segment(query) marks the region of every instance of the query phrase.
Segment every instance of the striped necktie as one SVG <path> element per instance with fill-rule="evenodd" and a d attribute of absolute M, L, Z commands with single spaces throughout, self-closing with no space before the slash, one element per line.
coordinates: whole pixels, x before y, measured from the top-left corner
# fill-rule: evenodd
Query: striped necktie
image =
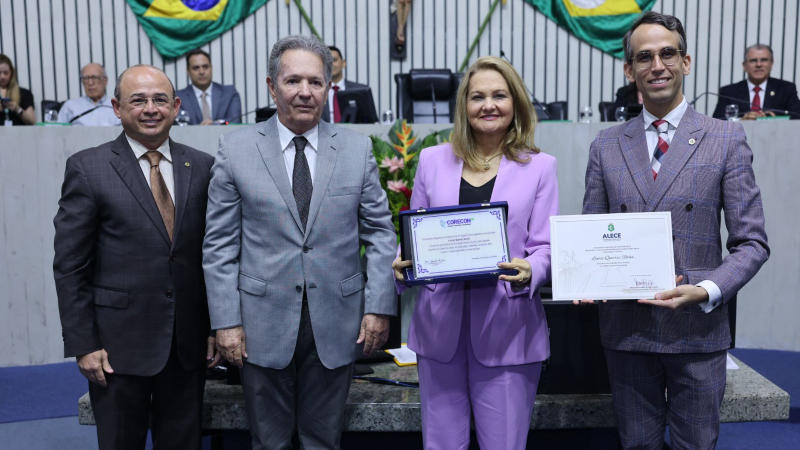
<path fill-rule="evenodd" d="M 654 180 L 656 179 L 664 157 L 669 148 L 668 122 L 664 119 L 653 121 L 653 125 L 658 132 L 658 142 L 656 146 L 651 164 L 651 168 Z"/>

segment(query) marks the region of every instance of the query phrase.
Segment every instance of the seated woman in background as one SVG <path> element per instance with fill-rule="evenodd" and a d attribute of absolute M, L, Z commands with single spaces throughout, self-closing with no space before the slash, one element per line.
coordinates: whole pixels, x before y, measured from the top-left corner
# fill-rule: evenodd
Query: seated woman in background
<path fill-rule="evenodd" d="M 537 119 L 522 80 L 511 64 L 499 58 L 488 56 L 477 60 L 466 73 L 459 88 L 451 142 L 422 150 L 410 203 L 411 209 L 500 201 L 508 202 L 508 239 L 511 261 L 497 266 L 519 270 L 516 276 L 503 275 L 497 280 L 480 280 L 429 285 L 420 288 L 409 330 L 408 347 L 417 352 L 424 448 L 429 449 L 467 449 L 470 437 L 470 415 L 473 411 L 480 448 L 489 449 L 525 449 L 542 362 L 550 355 L 546 321 L 538 289 L 550 279 L 550 236 L 549 217 L 558 213 L 558 198 L 555 157 L 539 152 L 534 143 L 534 130 Z M 403 290 L 403 269 L 412 263 L 398 259 L 393 264 L 399 290 Z"/>
<path fill-rule="evenodd" d="M 5 124 L 9 119 L 12 125 L 31 125 L 36 122 L 33 96 L 30 91 L 19 87 L 13 64 L 10 58 L 3 54 L 0 54 L 0 98 L 2 98 L 2 105 L 0 108 L 0 123 Z"/>

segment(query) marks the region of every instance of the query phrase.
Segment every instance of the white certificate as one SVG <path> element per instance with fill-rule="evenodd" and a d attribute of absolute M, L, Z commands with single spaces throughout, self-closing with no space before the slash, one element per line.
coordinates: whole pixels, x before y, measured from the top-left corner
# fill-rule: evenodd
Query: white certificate
<path fill-rule="evenodd" d="M 411 218 L 411 239 L 413 243 L 414 263 L 414 274 L 416 278 L 439 277 L 461 275 L 499 270 L 497 264 L 501 262 L 508 262 L 508 245 L 506 239 L 503 208 L 497 207 L 463 211 L 433 213 Z"/>
<path fill-rule="evenodd" d="M 675 276 L 672 239 L 671 216 L 669 212 L 557 216 L 550 217 L 553 301 L 584 299 L 608 300 L 653 298 L 654 294 L 675 288 Z"/>

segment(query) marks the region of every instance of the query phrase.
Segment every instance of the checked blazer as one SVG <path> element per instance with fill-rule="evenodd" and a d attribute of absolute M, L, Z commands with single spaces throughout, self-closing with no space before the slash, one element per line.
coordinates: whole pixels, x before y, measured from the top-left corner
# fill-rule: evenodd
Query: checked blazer
<path fill-rule="evenodd" d="M 628 122 L 601 131 L 591 145 L 585 181 L 586 185 L 583 207 L 583 214 L 671 211 L 676 275 L 684 275 L 683 283 L 695 284 L 704 280 L 713 281 L 722 291 L 723 303 L 708 314 L 696 306 L 675 310 L 629 302 L 614 301 L 600 306 L 600 328 L 603 347 L 614 350 L 666 353 L 704 353 L 727 349 L 731 341 L 726 303 L 753 277 L 768 258 L 769 253 L 761 198 L 752 167 L 752 153 L 740 124 L 712 119 L 698 113 L 689 105 L 679 124 L 655 181 L 652 177 L 642 114 Z M 722 210 L 729 236 L 726 245 L 730 254 L 723 259 L 720 230 Z"/>

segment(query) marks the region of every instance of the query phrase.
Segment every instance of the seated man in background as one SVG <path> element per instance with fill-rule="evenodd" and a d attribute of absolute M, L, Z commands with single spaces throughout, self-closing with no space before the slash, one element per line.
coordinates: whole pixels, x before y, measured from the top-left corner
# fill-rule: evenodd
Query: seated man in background
<path fill-rule="evenodd" d="M 192 125 L 207 125 L 217 122 L 241 123 L 242 114 L 240 97 L 235 87 L 231 85 L 222 85 L 212 81 L 212 68 L 209 54 L 199 48 L 187 53 L 187 73 L 191 79 L 192 84 L 178 91 L 177 95 L 182 101 L 181 108 L 188 116 Z"/>
<path fill-rule="evenodd" d="M 58 122 L 84 126 L 115 126 L 120 125 L 120 121 L 114 113 L 110 99 L 107 95 L 106 90 L 108 79 L 105 69 L 102 65 L 95 63 L 90 63 L 82 68 L 80 79 L 86 92 L 84 96 L 66 101 L 62 106 L 58 115 Z"/>
<path fill-rule="evenodd" d="M 768 45 L 760 44 L 754 44 L 746 49 L 745 58 L 742 64 L 747 76 L 746 80 L 720 88 L 718 103 L 713 114 L 713 118 L 724 118 L 726 105 L 737 104 L 743 120 L 751 120 L 768 115 L 790 115 L 792 119 L 800 119 L 800 101 L 798 97 L 796 85 L 790 82 L 770 77 L 773 64 L 773 50 Z"/>
<path fill-rule="evenodd" d="M 339 106 L 337 98 L 337 93 L 342 90 L 361 88 L 366 88 L 369 86 L 344 79 L 343 74 L 343 70 L 346 66 L 346 61 L 340 49 L 334 46 L 328 46 L 333 56 L 333 60 L 331 78 L 331 88 L 328 93 L 327 102 L 323 109 L 322 116 L 322 120 L 332 123 L 340 123 L 342 119 L 342 114 L 344 111 L 344 106 Z"/>

